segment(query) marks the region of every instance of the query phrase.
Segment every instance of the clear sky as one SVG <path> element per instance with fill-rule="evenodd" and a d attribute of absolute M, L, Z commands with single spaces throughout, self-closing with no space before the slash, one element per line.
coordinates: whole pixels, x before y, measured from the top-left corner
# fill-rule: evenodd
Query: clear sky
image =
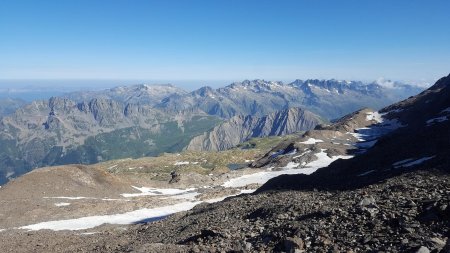
<path fill-rule="evenodd" d="M 237 80 L 258 78 L 284 80 L 300 78 L 327 78 L 372 80 L 383 77 L 399 80 L 433 80 L 450 73 L 450 1 L 446 0 L 303 0 L 286 1 L 244 0 L 210 0 L 206 1 L 182 0 L 52 0 L 0 0 L 0 79 L 76 79 L 173 80 Z"/>

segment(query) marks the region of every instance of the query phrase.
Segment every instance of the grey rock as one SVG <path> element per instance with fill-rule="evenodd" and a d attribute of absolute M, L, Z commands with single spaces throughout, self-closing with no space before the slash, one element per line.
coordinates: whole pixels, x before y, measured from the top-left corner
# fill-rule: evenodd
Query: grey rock
<path fill-rule="evenodd" d="M 423 246 L 422 246 L 416 251 L 414 252 L 417 253 L 430 253 L 430 251 L 427 247 Z"/>
<path fill-rule="evenodd" d="M 308 111 L 298 108 L 291 108 L 275 112 L 261 118 L 254 116 L 235 116 L 217 126 L 212 130 L 192 139 L 185 149 L 190 150 L 195 150 L 200 151 L 204 150 L 211 151 L 217 151 L 229 149 L 251 138 L 257 137 L 276 136 L 289 134 L 300 131 L 304 131 L 312 129 L 323 121 L 320 118 L 320 117 Z"/>

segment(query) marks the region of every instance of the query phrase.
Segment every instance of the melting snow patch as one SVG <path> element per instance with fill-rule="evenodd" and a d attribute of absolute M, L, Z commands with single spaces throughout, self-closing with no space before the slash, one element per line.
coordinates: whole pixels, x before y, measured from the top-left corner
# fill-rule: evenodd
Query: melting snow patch
<path fill-rule="evenodd" d="M 316 153 L 315 155 L 318 159 L 314 161 L 307 164 L 308 167 L 312 167 L 316 169 L 313 172 L 319 168 L 325 167 L 332 163 L 334 161 L 338 159 L 349 159 L 353 157 L 354 156 L 344 156 L 338 155 L 340 156 L 334 156 L 330 158 L 327 154 L 326 152 L 325 154 L 326 149 L 321 149 L 321 151 L 320 153 Z"/>
<path fill-rule="evenodd" d="M 299 143 L 306 144 L 314 144 L 319 143 L 324 141 L 322 140 L 313 138 L 309 138 L 307 141 L 301 142 Z"/>
<path fill-rule="evenodd" d="M 372 140 L 370 141 L 366 141 L 360 142 L 356 144 L 357 147 L 366 149 L 370 148 L 376 144 L 377 140 Z"/>
<path fill-rule="evenodd" d="M 282 169 L 291 169 L 296 168 L 301 164 L 293 162 L 289 162 L 285 167 L 282 167 Z"/>
<path fill-rule="evenodd" d="M 379 123 L 383 122 L 383 120 L 382 115 L 378 112 L 370 112 L 366 114 L 366 121 L 375 121 Z"/>
<path fill-rule="evenodd" d="M 146 220 L 162 218 L 171 214 L 178 212 L 189 210 L 201 202 L 185 202 L 151 209 L 146 208 L 120 214 L 97 216 L 91 216 L 74 219 L 50 221 L 21 227 L 21 229 L 34 230 L 48 229 L 56 231 L 65 230 L 79 230 L 92 228 L 104 224 L 131 224 L 141 222 Z"/>
<path fill-rule="evenodd" d="M 177 162 L 173 165 L 177 166 L 182 165 L 187 165 L 191 163 L 188 161 L 180 161 L 182 162 Z"/>
<path fill-rule="evenodd" d="M 248 189 L 246 190 L 241 190 L 240 193 L 236 194 L 228 195 L 216 198 L 205 200 L 206 203 L 214 203 L 222 201 L 227 198 L 230 197 L 237 196 L 241 194 L 247 194 L 252 193 L 257 189 Z"/>
<path fill-rule="evenodd" d="M 69 204 L 71 203 L 64 202 L 61 202 L 53 204 L 58 207 L 67 206 L 71 205 Z"/>
<path fill-rule="evenodd" d="M 306 155 L 306 154 L 311 152 L 311 150 L 307 149 L 305 149 L 307 150 L 299 155 L 292 157 L 292 159 L 295 159 L 303 156 Z"/>
<path fill-rule="evenodd" d="M 449 107 L 445 109 L 440 112 L 441 113 L 450 113 L 450 107 Z"/>
<path fill-rule="evenodd" d="M 185 193 L 191 191 L 195 190 L 195 188 L 181 189 L 177 189 L 165 188 L 167 189 L 159 188 L 155 188 L 141 187 L 131 186 L 134 188 L 139 191 L 141 192 L 139 193 L 128 193 L 120 194 L 124 197 L 130 197 L 147 196 L 151 196 L 172 195 L 177 195 Z"/>
<path fill-rule="evenodd" d="M 413 158 L 408 158 L 410 159 L 406 159 L 404 160 L 398 161 L 392 164 L 395 168 L 396 167 L 400 165 L 414 160 Z"/>
<path fill-rule="evenodd" d="M 428 157 L 424 157 L 419 159 L 408 159 L 394 163 L 393 166 L 396 168 L 405 167 L 409 167 L 420 164 L 435 157 L 436 156 L 432 156 Z"/>
<path fill-rule="evenodd" d="M 448 120 L 447 116 L 441 116 L 443 117 L 439 117 L 431 119 L 426 121 L 427 125 L 428 126 L 429 126 L 435 123 L 440 123 Z"/>
<path fill-rule="evenodd" d="M 65 197 L 61 196 L 63 197 L 42 197 L 45 199 L 64 199 L 73 200 L 88 199 L 95 199 L 97 198 L 87 197 Z"/>
<path fill-rule="evenodd" d="M 331 158 L 327 156 L 323 148 L 320 153 L 315 154 L 318 159 L 308 164 L 307 163 L 308 167 L 304 168 L 278 170 L 274 170 L 261 172 L 245 175 L 235 178 L 229 180 L 225 182 L 222 186 L 227 187 L 243 187 L 247 185 L 256 183 L 259 184 L 263 184 L 272 178 L 285 174 L 310 174 L 314 172 L 319 168 L 328 166 L 332 162 L 340 158 L 345 159 L 351 158 L 353 156 L 335 156 Z"/>
<path fill-rule="evenodd" d="M 374 170 L 370 170 L 368 171 L 358 175 L 356 175 L 360 177 L 368 175 L 376 171 Z"/>

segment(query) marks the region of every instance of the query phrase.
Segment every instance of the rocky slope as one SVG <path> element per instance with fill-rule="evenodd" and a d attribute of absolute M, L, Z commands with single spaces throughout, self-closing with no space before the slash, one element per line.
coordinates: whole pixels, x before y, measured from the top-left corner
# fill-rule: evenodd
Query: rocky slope
<path fill-rule="evenodd" d="M 278 82 L 259 80 L 237 82 L 223 88 L 215 89 L 205 87 L 184 95 L 176 94 L 166 98 L 157 107 L 173 111 L 191 108 L 197 108 L 211 115 L 215 115 L 225 118 L 230 118 L 237 115 L 252 115 L 261 116 L 290 107 L 300 107 L 311 111 L 327 119 L 334 119 L 364 107 L 369 107 L 377 109 L 418 93 L 423 89 L 412 86 L 399 84 L 386 86 L 375 83 L 366 84 L 355 81 L 341 81 L 333 80 L 299 80 L 286 84 Z"/>
<path fill-rule="evenodd" d="M 0 118 L 7 115 L 12 114 L 14 111 L 23 106 L 26 104 L 26 101 L 20 99 L 6 98 L 0 98 Z"/>
<path fill-rule="evenodd" d="M 119 229 L 108 227 L 99 228 L 96 234 L 42 231 L 36 232 L 1 231 L 0 241 L 6 252 L 47 252 L 51 251 L 74 252 L 298 252 L 448 252 L 450 248 L 450 125 L 450 75 L 423 93 L 377 112 L 367 109 L 361 110 L 342 118 L 333 124 L 320 126 L 299 137 L 286 140 L 251 164 L 255 167 L 269 167 L 274 170 L 286 164 L 305 172 L 313 160 L 323 156 L 354 155 L 352 159 L 338 160 L 310 175 L 282 175 L 267 182 L 255 194 L 233 197 L 214 204 L 203 203 L 186 212 L 182 212 L 156 222 L 131 226 Z"/>
<path fill-rule="evenodd" d="M 98 98 L 78 103 L 69 99 L 54 97 L 46 101 L 36 101 L 18 110 L 12 115 L 2 118 L 0 122 L 0 143 L 2 147 L 0 151 L 0 184 L 11 178 L 22 174 L 33 168 L 58 164 L 80 163 L 84 164 L 126 157 L 139 157 L 149 155 L 155 155 L 164 152 L 181 150 L 191 138 L 215 126 L 220 120 L 200 112 L 188 111 L 182 111 L 170 115 L 145 105 L 123 103 L 113 100 Z"/>
<path fill-rule="evenodd" d="M 269 181 L 261 190 L 267 190 L 275 188 L 294 189 L 314 188 L 321 187 L 333 189 L 346 189 L 377 182 L 396 175 L 412 170 L 423 163 L 433 168 L 445 169 L 449 166 L 450 148 L 450 76 L 438 80 L 432 87 L 416 96 L 387 107 L 380 111 L 383 115 L 384 121 L 368 128 L 363 128 L 359 131 L 370 137 L 375 135 L 388 124 L 394 123 L 398 126 L 389 133 L 377 137 L 375 143 L 371 142 L 373 146 L 351 160 L 336 162 L 327 168 L 318 170 L 313 176 L 303 177 L 302 175 L 282 177 Z M 323 127 L 327 130 L 334 130 L 341 127 L 346 127 L 339 121 L 335 126 Z M 332 178 L 335 180 L 323 180 L 323 178 Z"/>
<path fill-rule="evenodd" d="M 235 116 L 215 127 L 210 131 L 196 137 L 192 139 L 186 148 L 187 150 L 210 151 L 217 151 L 229 149 L 251 138 L 258 137 L 274 136 L 285 135 L 300 131 L 310 130 L 322 122 L 319 116 L 300 108 L 291 108 L 275 112 L 260 118 L 256 116 L 249 115 L 245 116 Z"/>

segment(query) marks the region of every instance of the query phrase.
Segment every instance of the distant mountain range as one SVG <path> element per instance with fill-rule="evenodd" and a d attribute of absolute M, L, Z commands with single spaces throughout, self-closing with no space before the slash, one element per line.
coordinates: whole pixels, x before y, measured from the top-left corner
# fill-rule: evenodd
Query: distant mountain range
<path fill-rule="evenodd" d="M 10 178 L 18 176 L 34 168 L 50 165 L 79 163 L 88 164 L 113 159 L 130 157 L 154 156 L 164 152 L 175 152 L 180 150 L 189 143 L 190 139 L 212 128 L 222 121 L 216 117 L 207 115 L 203 112 L 181 111 L 170 115 L 145 105 L 128 104 L 104 98 L 96 98 L 86 102 L 78 102 L 65 98 L 54 97 L 46 101 L 36 101 L 19 109 L 15 113 L 0 120 L 0 184 L 5 182 Z"/>
<path fill-rule="evenodd" d="M 258 137 L 275 136 L 286 135 L 300 131 L 304 131 L 312 129 L 319 124 L 323 122 L 320 117 L 308 111 L 298 108 L 291 108 L 272 113 L 266 116 L 260 118 L 256 116 L 249 115 L 245 116 L 238 115 L 220 124 L 210 131 L 196 137 L 192 139 L 186 149 L 200 151 L 219 151 L 229 149 L 251 138 Z"/>
<path fill-rule="evenodd" d="M 247 81 L 233 83 L 223 88 L 215 89 L 204 87 L 194 91 L 188 92 L 171 85 L 139 85 L 118 87 L 101 91 L 83 91 L 69 93 L 60 97 L 53 97 L 45 101 L 35 101 L 18 109 L 12 113 L 20 104 L 11 103 L 4 111 L 6 115 L 0 120 L 0 184 L 34 168 L 50 165 L 77 163 L 86 164 L 126 157 L 154 156 L 164 152 L 176 152 L 186 148 L 196 150 L 223 150 L 234 146 L 252 137 L 278 135 L 311 129 L 323 119 L 329 120 L 363 107 L 379 108 L 418 93 L 421 89 L 417 87 L 392 82 L 387 85 L 375 83 L 366 84 L 354 81 L 322 80 L 297 80 L 288 84 L 278 82 L 259 80 Z M 302 109 L 289 109 L 297 106 Z"/>
<path fill-rule="evenodd" d="M 174 94 L 164 99 L 155 107 L 173 111 L 195 108 L 203 111 L 211 115 L 216 115 L 223 118 L 230 118 L 237 115 L 250 115 L 263 116 L 275 111 L 293 107 L 301 107 L 328 119 L 334 119 L 361 108 L 366 107 L 377 109 L 416 94 L 423 90 L 419 87 L 392 82 L 388 87 L 375 82 L 367 84 L 357 81 L 342 81 L 331 79 L 333 80 L 299 80 L 286 84 L 279 82 L 260 80 L 237 82 L 223 88 L 215 89 L 204 87 L 186 94 Z"/>
<path fill-rule="evenodd" d="M 311 111 L 328 120 L 339 118 L 350 112 L 366 107 L 378 109 L 416 94 L 424 89 L 420 87 L 381 79 L 368 84 L 358 81 L 349 81 L 332 79 L 328 80 L 311 79 L 307 80 L 296 80 L 288 84 L 278 81 L 267 81 L 258 79 L 232 83 L 225 87 L 216 89 L 206 86 L 190 92 L 169 84 L 163 85 L 147 85 L 143 84 L 130 86 L 122 86 L 101 91 L 83 91 L 69 93 L 63 97 L 79 102 L 99 98 L 111 99 L 120 102 L 147 105 L 172 113 L 182 110 L 200 110 L 208 114 L 227 119 L 237 115 L 250 115 L 263 116 L 273 112 L 293 107 L 300 107 Z"/>

